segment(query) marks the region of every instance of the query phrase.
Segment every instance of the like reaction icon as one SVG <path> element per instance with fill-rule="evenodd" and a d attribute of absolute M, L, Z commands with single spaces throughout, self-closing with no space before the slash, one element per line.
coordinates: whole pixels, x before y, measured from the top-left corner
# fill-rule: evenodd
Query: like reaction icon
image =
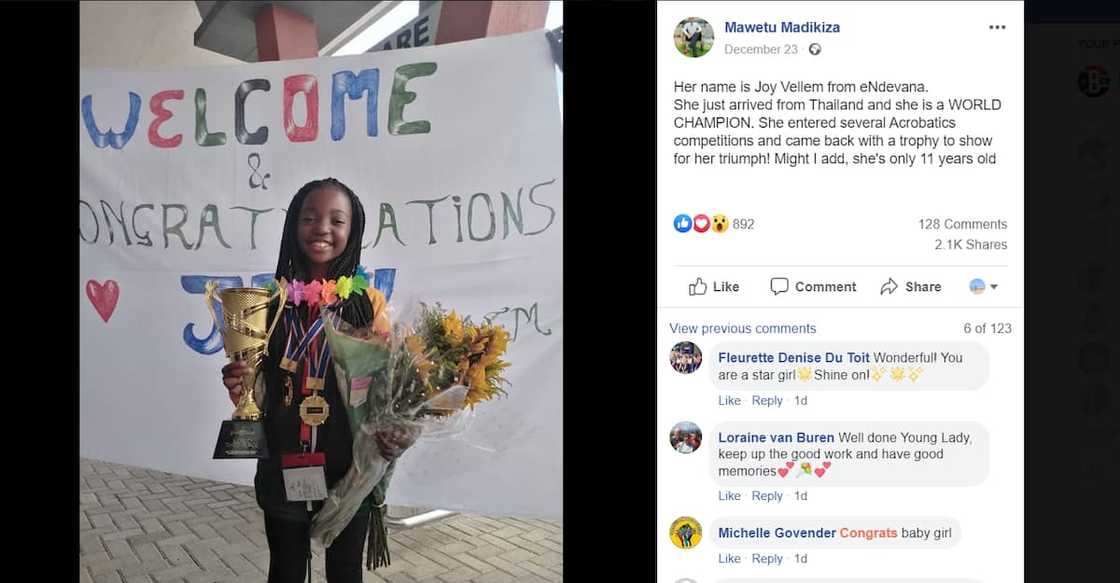
<path fill-rule="evenodd" d="M 707 290 L 707 286 L 705 282 L 698 276 L 695 282 L 688 285 L 688 292 L 690 296 L 705 295 Z"/>

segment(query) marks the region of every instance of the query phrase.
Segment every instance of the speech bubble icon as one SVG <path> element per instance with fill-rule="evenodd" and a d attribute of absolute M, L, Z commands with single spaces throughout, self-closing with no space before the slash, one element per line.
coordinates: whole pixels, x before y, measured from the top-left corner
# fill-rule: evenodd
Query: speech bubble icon
<path fill-rule="evenodd" d="M 785 277 L 771 277 L 770 287 L 771 291 L 776 295 L 783 293 L 788 292 L 789 288 L 789 280 Z"/>

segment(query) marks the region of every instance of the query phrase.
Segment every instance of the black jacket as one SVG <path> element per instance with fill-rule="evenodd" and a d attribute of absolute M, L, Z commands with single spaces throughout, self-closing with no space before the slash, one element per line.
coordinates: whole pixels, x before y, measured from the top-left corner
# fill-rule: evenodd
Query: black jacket
<path fill-rule="evenodd" d="M 291 404 L 285 408 L 283 403 L 284 393 L 283 375 L 290 374 L 279 368 L 288 331 L 282 318 L 269 341 L 269 351 L 262 368 L 266 390 L 262 408 L 270 458 L 258 460 L 255 484 L 257 501 L 263 511 L 273 517 L 291 521 L 308 522 L 310 518 L 305 502 L 287 502 L 281 469 L 281 455 L 301 452 L 299 407 L 303 399 L 300 383 L 304 362 L 292 379 L 293 397 Z M 319 393 L 327 400 L 330 409 L 328 418 L 318 429 L 315 452 L 325 452 L 326 462 L 325 472 L 327 487 L 331 487 L 348 472 L 352 459 L 352 434 L 345 409 L 338 389 L 333 363 L 330 363 L 325 379 L 325 389 Z M 325 343 L 325 336 L 321 334 L 318 340 L 320 347 Z M 316 512 L 322 503 L 317 501 L 313 507 Z M 270 308 L 270 322 L 275 312 Z"/>

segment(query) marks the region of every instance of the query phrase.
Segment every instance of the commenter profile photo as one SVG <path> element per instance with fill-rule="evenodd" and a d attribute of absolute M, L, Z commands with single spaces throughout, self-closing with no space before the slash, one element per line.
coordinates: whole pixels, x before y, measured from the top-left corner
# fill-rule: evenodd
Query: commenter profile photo
<path fill-rule="evenodd" d="M 684 549 L 690 549 L 695 547 L 699 544 L 702 537 L 702 530 L 698 521 L 694 518 L 686 516 L 682 516 L 673 522 L 670 528 L 670 538 L 672 542 L 677 548 Z"/>
<path fill-rule="evenodd" d="M 688 341 L 684 341 L 676 344 L 672 349 L 670 355 L 670 365 L 678 372 L 684 374 L 690 374 L 700 368 L 702 360 L 702 354 L 700 348 L 695 343 Z"/>
<path fill-rule="evenodd" d="M 710 51 L 714 43 L 714 32 L 710 24 L 702 18 L 690 17 L 681 21 L 677 26 L 674 33 L 674 42 L 677 49 L 684 56 L 693 58 L 703 56 Z"/>
<path fill-rule="evenodd" d="M 670 444 L 673 449 L 680 453 L 688 454 L 697 450 L 700 446 L 702 439 L 702 433 L 698 425 L 692 422 L 687 421 L 683 421 L 676 424 L 672 429 L 670 433 Z"/>

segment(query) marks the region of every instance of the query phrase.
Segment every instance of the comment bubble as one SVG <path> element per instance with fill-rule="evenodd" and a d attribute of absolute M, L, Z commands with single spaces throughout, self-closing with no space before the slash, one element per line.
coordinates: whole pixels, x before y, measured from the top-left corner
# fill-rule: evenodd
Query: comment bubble
<path fill-rule="evenodd" d="M 867 390 L 975 390 L 986 382 L 989 372 L 989 358 L 986 349 L 978 343 L 967 342 L 923 343 L 722 343 L 711 357 L 710 375 L 716 387 L 724 389 Z"/>
<path fill-rule="evenodd" d="M 711 444 L 712 473 L 719 484 L 729 486 L 966 486 L 980 484 L 988 475 L 989 438 L 986 429 L 974 422 L 926 421 L 894 421 L 886 422 L 842 421 L 805 422 L 730 422 L 721 424 L 704 442 Z"/>
<path fill-rule="evenodd" d="M 942 517 L 725 517 L 716 520 L 709 531 L 717 546 L 727 548 L 889 548 L 945 548 L 957 544 L 961 528 L 955 520 Z"/>

